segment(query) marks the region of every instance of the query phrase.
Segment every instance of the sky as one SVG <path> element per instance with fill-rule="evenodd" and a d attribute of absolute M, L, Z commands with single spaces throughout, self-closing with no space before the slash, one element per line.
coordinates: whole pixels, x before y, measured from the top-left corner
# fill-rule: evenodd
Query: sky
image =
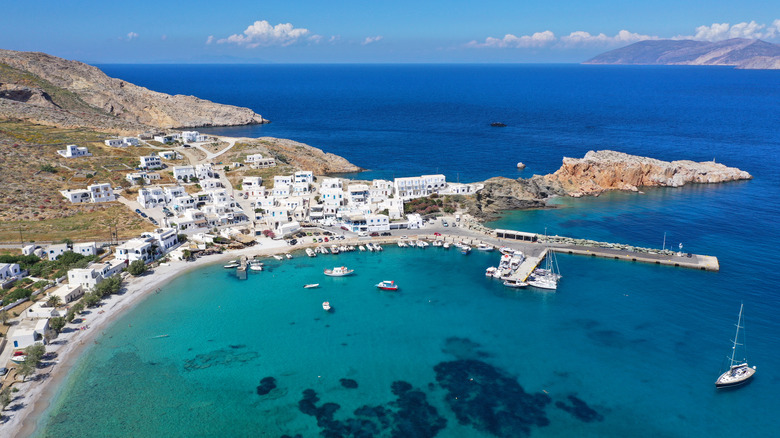
<path fill-rule="evenodd" d="M 34 2 L 10 0 L 1 7 L 0 49 L 38 51 L 94 64 L 125 63 L 580 63 L 602 52 L 647 39 L 691 39 L 715 41 L 736 37 L 757 38 L 780 44 L 780 0 L 735 1 L 731 0 L 660 0 L 646 3 L 621 0 L 485 0 L 481 1 L 443 0 L 364 0 L 202 1 L 134 0 L 130 2 L 41 0 Z"/>

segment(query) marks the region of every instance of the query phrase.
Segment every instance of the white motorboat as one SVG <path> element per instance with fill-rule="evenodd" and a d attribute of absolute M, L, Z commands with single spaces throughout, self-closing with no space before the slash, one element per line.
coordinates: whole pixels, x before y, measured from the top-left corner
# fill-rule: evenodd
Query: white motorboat
<path fill-rule="evenodd" d="M 486 277 L 493 277 L 494 275 L 498 270 L 496 267 L 490 267 L 486 269 Z"/>
<path fill-rule="evenodd" d="M 305 251 L 306 255 L 310 257 L 316 257 L 316 254 L 314 250 L 311 249 L 313 248 L 306 248 Z"/>
<path fill-rule="evenodd" d="M 320 246 L 322 247 L 319 247 L 321 253 L 324 254 L 328 254 L 330 253 L 326 247 L 324 246 Z"/>
<path fill-rule="evenodd" d="M 480 251 L 493 251 L 494 249 L 494 247 L 490 245 L 482 243 L 481 243 L 477 245 L 476 249 Z"/>
<path fill-rule="evenodd" d="M 238 263 L 229 263 L 229 264 L 222 266 L 226 269 L 230 269 L 237 268 L 241 265 Z"/>
<path fill-rule="evenodd" d="M 280 261 L 283 260 L 282 256 L 278 255 L 279 254 L 276 254 L 272 255 L 273 258 Z"/>
<path fill-rule="evenodd" d="M 500 253 L 506 255 L 510 255 L 514 253 L 514 251 L 512 248 L 508 247 L 504 247 L 499 248 Z"/>
<path fill-rule="evenodd" d="M 445 249 L 449 249 L 451 246 L 452 245 L 448 242 L 444 242 L 443 244 L 443 248 Z"/>
<path fill-rule="evenodd" d="M 344 266 L 339 267 L 335 267 L 332 269 L 328 269 L 324 270 L 324 274 L 328 276 L 335 277 L 339 277 L 351 275 L 353 274 L 354 270 L 348 268 Z"/>
<path fill-rule="evenodd" d="M 254 262 L 250 262 L 248 268 L 249 270 L 257 272 L 261 271 L 264 269 L 264 265 L 261 263 Z"/>
<path fill-rule="evenodd" d="M 340 251 L 337 245 L 331 245 L 331 253 L 334 254 L 339 254 Z"/>
<path fill-rule="evenodd" d="M 383 247 L 382 246 L 378 244 L 374 244 L 374 247 L 376 251 L 381 251 L 379 252 L 383 251 Z"/>
<path fill-rule="evenodd" d="M 426 249 L 429 245 L 429 243 L 422 240 L 418 240 L 416 244 L 418 248 Z"/>
<path fill-rule="evenodd" d="M 441 247 L 443 246 L 443 242 L 439 240 L 435 240 L 432 242 L 432 246 L 437 247 Z"/>
<path fill-rule="evenodd" d="M 522 288 L 527 287 L 530 283 L 523 282 L 519 281 L 509 280 L 503 281 L 503 285 L 508 287 L 515 288 Z"/>
<path fill-rule="evenodd" d="M 740 330 L 743 327 L 742 322 L 743 305 L 741 303 L 735 336 L 733 342 L 731 357 L 729 359 L 729 369 L 719 376 L 715 383 L 716 388 L 725 388 L 738 386 L 746 383 L 752 378 L 756 371 L 756 367 L 749 366 L 745 357 L 738 360 L 736 358 L 737 350 L 737 346 L 744 346 L 744 335 L 742 344 L 738 343 Z"/>
<path fill-rule="evenodd" d="M 363 245 L 359 245 L 359 251 L 363 252 L 367 250 L 366 249 Z"/>
<path fill-rule="evenodd" d="M 331 311 L 332 308 L 329 302 L 328 301 L 324 301 L 322 304 L 323 309 L 328 312 Z"/>
<path fill-rule="evenodd" d="M 366 248 L 369 252 L 373 252 L 375 249 L 373 245 L 370 242 L 365 244 Z"/>
<path fill-rule="evenodd" d="M 407 247 L 406 243 L 402 241 L 399 240 L 397 243 L 397 246 L 402 248 Z"/>
<path fill-rule="evenodd" d="M 291 259 L 293 258 L 291 254 L 287 253 L 286 252 L 285 256 L 287 259 Z"/>
<path fill-rule="evenodd" d="M 319 284 L 317 283 L 313 284 L 307 284 L 302 287 L 306 288 L 318 288 L 319 286 Z"/>

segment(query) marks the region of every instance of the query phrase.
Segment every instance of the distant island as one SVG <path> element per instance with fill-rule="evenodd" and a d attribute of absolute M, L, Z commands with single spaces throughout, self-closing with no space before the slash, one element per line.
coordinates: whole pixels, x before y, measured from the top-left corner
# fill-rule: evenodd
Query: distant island
<path fill-rule="evenodd" d="M 780 69 L 780 45 L 770 43 L 760 40 L 736 38 L 715 42 L 687 40 L 645 40 L 601 54 L 583 63 L 584 64 L 638 65 L 709 65 L 732 66 L 738 69 Z"/>

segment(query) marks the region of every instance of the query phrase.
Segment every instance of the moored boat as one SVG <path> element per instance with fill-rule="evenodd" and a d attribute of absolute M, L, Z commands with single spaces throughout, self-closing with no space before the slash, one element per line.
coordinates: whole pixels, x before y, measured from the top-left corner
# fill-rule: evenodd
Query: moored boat
<path fill-rule="evenodd" d="M 324 301 L 322 304 L 322 306 L 324 310 L 330 312 L 332 308 L 329 302 L 330 301 Z"/>
<path fill-rule="evenodd" d="M 249 270 L 259 272 L 257 271 L 262 271 L 264 268 L 262 264 L 258 264 L 252 263 L 251 265 L 250 263 L 248 268 Z"/>
<path fill-rule="evenodd" d="M 273 258 L 280 261 L 284 259 L 279 255 L 275 254 L 271 256 L 273 257 Z"/>
<path fill-rule="evenodd" d="M 402 248 L 407 247 L 406 243 L 403 243 L 405 242 L 399 240 L 397 243 L 397 246 Z"/>
<path fill-rule="evenodd" d="M 494 247 L 490 245 L 482 243 L 481 243 L 477 245 L 476 249 L 480 251 L 493 251 L 494 249 Z"/>
<path fill-rule="evenodd" d="M 443 242 L 439 240 L 436 240 L 432 242 L 432 245 L 435 247 L 441 247 L 443 246 Z"/>
<path fill-rule="evenodd" d="M 328 269 L 324 270 L 324 274 L 328 276 L 334 277 L 338 277 L 347 276 L 353 274 L 354 270 L 348 268 L 344 266 L 339 267 L 335 267 L 332 269 Z"/>
<path fill-rule="evenodd" d="M 334 244 L 335 245 L 331 245 L 331 253 L 334 254 L 339 254 L 340 251 L 338 246 Z"/>
<path fill-rule="evenodd" d="M 307 284 L 302 287 L 306 288 L 315 288 L 319 287 L 319 284 L 317 283 L 313 284 Z"/>
<path fill-rule="evenodd" d="M 729 359 L 729 369 L 718 377 L 715 383 L 716 388 L 726 388 L 739 386 L 746 383 L 752 378 L 756 371 L 756 366 L 750 367 L 745 357 L 739 360 L 736 359 L 737 346 L 744 346 L 744 340 L 742 344 L 738 343 L 740 329 L 743 328 L 742 321 L 743 305 L 741 305 L 732 348 L 732 353 Z"/>
<path fill-rule="evenodd" d="M 241 265 L 238 263 L 229 263 L 229 264 L 222 266 L 226 269 L 230 269 L 237 268 Z"/>
<path fill-rule="evenodd" d="M 503 282 L 503 285 L 508 287 L 515 288 L 522 288 L 526 287 L 530 284 L 529 283 L 513 280 L 507 280 Z"/>
<path fill-rule="evenodd" d="M 484 274 L 488 277 L 493 277 L 496 272 L 497 272 L 497 268 L 495 267 L 490 267 L 486 269 L 486 274 Z"/>
<path fill-rule="evenodd" d="M 452 245 L 448 242 L 444 242 L 443 244 L 443 248 L 445 249 L 449 249 L 451 246 Z"/>
<path fill-rule="evenodd" d="M 314 250 L 311 249 L 313 248 L 307 248 L 306 247 L 305 252 L 309 257 L 316 257 L 316 254 Z"/>
<path fill-rule="evenodd" d="M 376 287 L 382 290 L 391 291 L 396 291 L 398 290 L 398 286 L 393 282 L 395 281 L 382 281 L 376 285 Z"/>
<path fill-rule="evenodd" d="M 287 253 L 286 252 L 285 256 L 287 259 L 291 259 L 293 258 L 291 254 Z"/>

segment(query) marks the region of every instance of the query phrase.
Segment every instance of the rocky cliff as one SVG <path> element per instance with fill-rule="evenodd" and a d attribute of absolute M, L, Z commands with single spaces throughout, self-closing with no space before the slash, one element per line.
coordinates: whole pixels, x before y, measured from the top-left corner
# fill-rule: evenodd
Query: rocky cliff
<path fill-rule="evenodd" d="M 727 40 L 714 42 L 687 40 L 646 40 L 604 53 L 584 62 L 584 64 L 621 64 L 644 65 L 714 65 L 733 66 L 739 69 L 780 69 L 780 45 L 769 43 L 764 41 L 740 38 L 735 38 Z"/>
<path fill-rule="evenodd" d="M 278 162 L 287 163 L 299 169 L 312 171 L 316 175 L 325 175 L 337 173 L 348 173 L 359 172 L 363 170 L 342 157 L 331 153 L 327 153 L 318 148 L 302 143 L 291 140 L 268 137 L 261 137 L 256 140 L 245 139 L 251 143 L 258 143 L 262 147 L 252 151 L 267 154 L 275 157 Z"/>
<path fill-rule="evenodd" d="M 42 124 L 66 127 L 86 127 L 114 132 L 132 132 L 152 128 L 160 129 L 209 126 L 227 126 L 266 123 L 267 121 L 250 109 L 216 103 L 190 96 L 159 93 L 106 75 L 98 68 L 80 62 L 67 60 L 42 53 L 0 50 L 0 117 L 20 119 Z"/>
<path fill-rule="evenodd" d="M 495 216 L 504 210 L 545 207 L 548 199 L 555 196 L 576 196 L 597 195 L 606 191 L 617 190 L 638 191 L 640 187 L 680 187 L 688 183 L 716 183 L 749 179 L 753 177 L 747 172 L 713 162 L 676 161 L 668 162 L 651 158 L 635 156 L 615 151 L 589 151 L 584 158 L 564 158 L 562 165 L 555 173 L 543 176 L 536 175 L 527 179 L 492 178 L 484 182 L 485 187 L 475 195 L 468 212 L 480 219 L 487 219 Z"/>

